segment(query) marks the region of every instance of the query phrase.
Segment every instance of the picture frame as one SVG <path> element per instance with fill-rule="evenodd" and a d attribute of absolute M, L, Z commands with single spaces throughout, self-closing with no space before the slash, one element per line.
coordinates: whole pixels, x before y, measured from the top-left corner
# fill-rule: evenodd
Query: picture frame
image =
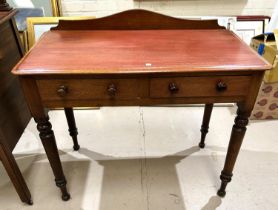
<path fill-rule="evenodd" d="M 88 19 L 92 19 L 96 17 L 92 16 L 88 17 L 86 16 L 82 16 L 78 17 L 77 16 L 73 17 L 31 17 L 27 18 L 27 34 L 28 50 L 29 50 L 33 47 L 35 43 L 40 37 L 43 33 L 50 30 L 50 28 L 57 26 L 59 22 L 59 20 L 75 20 Z"/>
<path fill-rule="evenodd" d="M 252 37 L 256 36 L 257 35 L 265 33 L 266 27 L 270 20 L 270 17 L 266 16 L 239 16 L 237 17 L 236 28 L 235 33 L 247 44 L 249 45 L 251 42 Z"/>
<path fill-rule="evenodd" d="M 62 15 L 62 11 L 61 7 L 62 9 L 61 4 L 61 0 L 49 0 L 51 1 L 52 13 L 53 17 L 61 17 Z"/>
<path fill-rule="evenodd" d="M 44 14 L 43 16 L 49 16 L 49 17 L 53 16 L 55 17 L 62 16 L 61 11 L 60 13 L 61 4 L 61 0 L 21 0 L 6 0 L 9 5 L 14 8 L 40 8 L 43 10 Z"/>

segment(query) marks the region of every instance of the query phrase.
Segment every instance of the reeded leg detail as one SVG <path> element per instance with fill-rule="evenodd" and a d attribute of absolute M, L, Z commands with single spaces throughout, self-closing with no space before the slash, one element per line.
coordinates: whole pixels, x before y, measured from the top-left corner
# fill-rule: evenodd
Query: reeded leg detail
<path fill-rule="evenodd" d="M 246 131 L 246 127 L 248 123 L 248 114 L 241 114 L 239 108 L 238 110 L 238 115 L 235 119 L 235 123 L 232 129 L 232 131 L 228 148 L 228 150 L 225 162 L 224 168 L 221 173 L 220 177 L 221 181 L 221 185 L 217 193 L 220 197 L 224 197 L 226 194 L 226 188 L 227 184 L 231 181 L 232 177 L 232 173 L 239 151 Z"/>
<path fill-rule="evenodd" d="M 66 180 L 63 171 L 58 151 L 54 134 L 51 123 L 49 121 L 48 115 L 47 117 L 34 120 L 37 122 L 37 128 L 40 133 L 40 137 L 48 158 L 54 174 L 55 178 L 56 186 L 59 187 L 62 193 L 62 199 L 65 201 L 70 199 L 70 195 L 67 190 L 66 185 Z"/>
<path fill-rule="evenodd" d="M 69 131 L 71 138 L 72 136 L 73 142 L 74 144 L 73 149 L 76 151 L 80 149 L 80 145 L 78 143 L 77 137 L 78 133 L 75 121 L 74 113 L 72 108 L 66 108 L 64 109 L 67 120 L 68 125 L 69 127 L 68 131 Z"/>
<path fill-rule="evenodd" d="M 201 130 L 201 140 L 199 144 L 200 149 L 205 147 L 205 138 L 208 132 L 209 126 L 209 124 L 210 120 L 213 107 L 213 104 L 206 104 L 205 106 L 203 118 L 201 129 L 200 132 Z"/>

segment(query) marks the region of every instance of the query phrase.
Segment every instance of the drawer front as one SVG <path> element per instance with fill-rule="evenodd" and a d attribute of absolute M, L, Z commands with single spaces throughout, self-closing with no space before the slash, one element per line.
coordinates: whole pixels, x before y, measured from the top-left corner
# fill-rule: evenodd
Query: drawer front
<path fill-rule="evenodd" d="M 150 97 L 154 98 L 177 97 L 198 97 L 221 96 L 243 96 L 248 94 L 249 89 L 249 85 L 251 81 L 251 77 L 247 76 L 220 76 L 216 77 L 184 77 L 162 78 L 155 78 L 151 79 L 150 84 Z"/>
<path fill-rule="evenodd" d="M 60 100 L 87 100 L 102 99 L 100 100 L 119 99 L 123 100 L 127 99 L 131 99 L 139 97 L 140 90 L 137 79 L 79 79 L 57 80 L 37 80 L 37 85 L 43 101 Z"/>

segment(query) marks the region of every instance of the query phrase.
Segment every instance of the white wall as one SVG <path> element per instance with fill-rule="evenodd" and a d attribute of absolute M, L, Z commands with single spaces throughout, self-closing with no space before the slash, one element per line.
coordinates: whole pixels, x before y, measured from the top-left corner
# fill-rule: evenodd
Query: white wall
<path fill-rule="evenodd" d="M 276 2 L 276 0 L 61 0 L 62 3 L 63 15 L 67 16 L 71 15 L 76 16 L 89 16 L 93 15 L 98 17 L 107 15 L 121 11 L 129 9 L 136 8 L 146 9 L 159 12 L 166 14 L 177 16 L 195 16 L 236 15 L 264 15 L 271 16 Z"/>
<path fill-rule="evenodd" d="M 268 32 L 273 32 L 273 30 L 278 28 L 278 2 L 277 0 L 275 7 L 273 11 L 274 11 L 267 29 Z"/>

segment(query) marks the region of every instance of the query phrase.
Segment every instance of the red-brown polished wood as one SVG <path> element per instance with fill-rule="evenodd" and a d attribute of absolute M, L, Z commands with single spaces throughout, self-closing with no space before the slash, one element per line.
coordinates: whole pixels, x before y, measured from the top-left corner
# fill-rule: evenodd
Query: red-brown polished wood
<path fill-rule="evenodd" d="M 232 33 L 226 30 L 220 29 L 216 30 L 123 30 L 83 31 L 51 31 L 45 34 L 43 37 L 33 49 L 13 72 L 20 75 L 29 74 L 85 74 L 89 73 L 100 74 L 120 74 L 174 72 L 203 72 L 241 70 L 264 70 L 270 68 L 262 59 Z"/>
<path fill-rule="evenodd" d="M 215 21 L 193 21 L 178 19 L 142 10 L 132 10 L 100 19 L 76 21 L 63 21 L 54 29 L 46 34 L 13 71 L 20 79 L 31 112 L 37 123 L 38 130 L 55 176 L 56 185 L 61 188 L 63 200 L 68 200 L 70 196 L 67 191 L 66 182 L 59 157 L 54 133 L 45 108 L 64 107 L 69 108 L 67 117 L 73 136 L 77 132 L 71 107 L 106 106 L 122 106 L 172 104 L 201 103 L 207 104 L 203 120 L 202 133 L 200 147 L 204 146 L 205 134 L 208 128 L 213 103 L 234 102 L 238 104 L 238 111 L 232 131 L 225 163 L 220 177 L 222 182 L 218 192 L 218 196 L 225 196 L 227 183 L 231 181 L 232 173 L 246 129 L 248 122 L 265 70 L 272 67 L 261 58 L 232 33 L 218 26 Z"/>
<path fill-rule="evenodd" d="M 218 25 L 218 20 L 190 20 L 177 18 L 168 16 L 145 10 L 137 9 L 132 9 L 108 16 L 96 19 L 89 19 L 80 21 L 78 20 L 70 21 L 72 20 L 60 20 L 57 27 L 52 28 L 52 30 L 114 30 L 134 30 L 165 29 L 171 30 L 176 29 L 226 29 L 223 27 Z"/>

